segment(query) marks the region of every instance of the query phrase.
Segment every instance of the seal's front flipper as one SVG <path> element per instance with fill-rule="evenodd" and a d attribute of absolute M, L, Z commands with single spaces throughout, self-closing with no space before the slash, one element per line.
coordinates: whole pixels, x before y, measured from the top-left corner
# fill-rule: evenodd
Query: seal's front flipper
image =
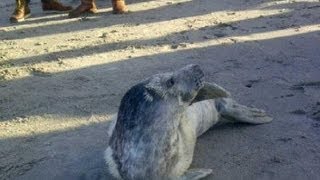
<path fill-rule="evenodd" d="M 264 110 L 253 108 L 238 104 L 238 103 L 230 98 L 223 98 L 215 100 L 217 111 L 221 114 L 222 118 L 232 121 L 249 123 L 254 124 L 260 124 L 267 123 L 272 121 L 272 118 L 268 116 Z"/>
<path fill-rule="evenodd" d="M 194 103 L 200 101 L 211 99 L 226 97 L 230 97 L 231 96 L 229 92 L 220 86 L 214 83 L 205 82 L 203 88 L 200 89 L 197 95 L 193 101 L 192 103 Z"/>
<path fill-rule="evenodd" d="M 210 169 L 191 169 L 189 170 L 179 179 L 184 180 L 198 180 L 206 177 L 212 173 L 212 170 Z"/>

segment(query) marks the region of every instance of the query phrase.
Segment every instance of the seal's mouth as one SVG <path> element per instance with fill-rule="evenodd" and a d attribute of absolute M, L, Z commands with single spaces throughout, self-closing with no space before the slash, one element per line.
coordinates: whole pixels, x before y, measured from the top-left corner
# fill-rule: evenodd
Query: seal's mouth
<path fill-rule="evenodd" d="M 196 85 L 197 89 L 197 91 L 201 89 L 204 85 L 204 74 L 203 74 L 195 80 Z"/>

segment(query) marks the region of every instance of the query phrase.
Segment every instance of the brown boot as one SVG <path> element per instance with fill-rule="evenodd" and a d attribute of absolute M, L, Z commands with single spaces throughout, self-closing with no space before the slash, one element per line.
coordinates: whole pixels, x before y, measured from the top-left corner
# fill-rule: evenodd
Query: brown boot
<path fill-rule="evenodd" d="M 66 6 L 56 0 L 50 0 L 47 2 L 42 2 L 42 7 L 43 11 L 68 11 L 72 10 L 72 7 L 70 6 Z"/>
<path fill-rule="evenodd" d="M 23 21 L 28 17 L 30 16 L 30 10 L 27 2 L 25 1 L 27 0 L 16 0 L 16 8 L 12 15 L 11 14 L 10 21 L 14 23 Z"/>
<path fill-rule="evenodd" d="M 122 14 L 128 12 L 128 10 L 125 3 L 125 0 L 112 0 L 113 12 L 113 13 L 118 14 Z"/>
<path fill-rule="evenodd" d="M 75 18 L 80 16 L 85 13 L 90 13 L 94 14 L 97 13 L 97 8 L 95 2 L 95 0 L 81 0 L 81 4 L 75 9 L 69 13 L 69 18 Z"/>

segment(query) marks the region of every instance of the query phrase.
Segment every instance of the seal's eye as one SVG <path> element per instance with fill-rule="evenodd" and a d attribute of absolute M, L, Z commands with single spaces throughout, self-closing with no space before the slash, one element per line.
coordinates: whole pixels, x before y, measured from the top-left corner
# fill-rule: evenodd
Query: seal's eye
<path fill-rule="evenodd" d="M 170 78 L 170 79 L 166 81 L 166 86 L 169 88 L 173 86 L 175 82 L 174 82 L 173 78 Z"/>

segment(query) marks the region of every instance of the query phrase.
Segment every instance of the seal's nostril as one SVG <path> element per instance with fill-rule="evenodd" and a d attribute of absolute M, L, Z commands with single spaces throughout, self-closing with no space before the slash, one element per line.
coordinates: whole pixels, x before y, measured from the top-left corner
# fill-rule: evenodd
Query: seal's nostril
<path fill-rule="evenodd" d="M 201 66 L 197 65 L 192 66 L 196 69 L 200 69 L 200 67 Z"/>

